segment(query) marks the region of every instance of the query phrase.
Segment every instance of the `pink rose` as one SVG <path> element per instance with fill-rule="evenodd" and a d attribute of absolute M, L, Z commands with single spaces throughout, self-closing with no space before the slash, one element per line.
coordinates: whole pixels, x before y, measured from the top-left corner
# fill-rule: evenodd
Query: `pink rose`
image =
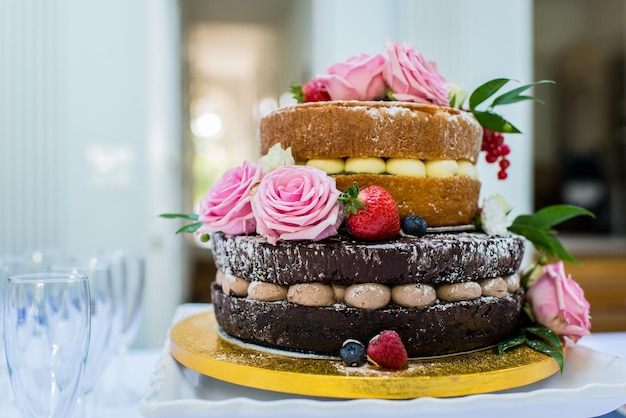
<path fill-rule="evenodd" d="M 527 292 L 527 297 L 531 304 L 533 315 L 538 323 L 549 328 L 559 335 L 566 336 L 576 342 L 582 337 L 590 334 L 591 323 L 589 310 L 590 305 L 584 296 L 584 292 L 576 282 L 569 276 L 565 276 L 563 261 L 554 264 L 545 266 L 543 274 L 531 285 Z"/>
<path fill-rule="evenodd" d="M 344 62 L 337 63 L 328 68 L 328 74 L 320 76 L 317 80 L 322 83 L 331 100 L 376 100 L 381 99 L 385 96 L 386 88 L 383 78 L 382 73 L 385 63 L 385 59 L 379 54 L 372 56 L 362 54 L 358 57 L 352 57 Z"/>
<path fill-rule="evenodd" d="M 449 106 L 449 101 L 447 93 L 446 81 L 437 71 L 435 64 L 425 60 L 420 52 L 403 43 L 398 43 L 388 40 L 386 45 L 387 63 L 383 70 L 384 80 L 392 91 L 395 100 L 422 103 L 431 103 L 442 106 Z"/>
<path fill-rule="evenodd" d="M 256 230 L 256 223 L 252 211 L 250 199 L 250 189 L 262 179 L 263 172 L 260 166 L 246 161 L 242 166 L 230 169 L 215 183 L 209 189 L 200 203 L 198 220 L 205 224 L 197 230 L 197 234 L 204 234 L 221 231 L 228 236 L 251 233 Z"/>
<path fill-rule="evenodd" d="M 252 208 L 257 224 L 256 232 L 267 237 L 268 242 L 275 244 L 277 239 L 292 240 L 319 240 L 337 234 L 337 230 L 342 221 L 343 210 L 338 198 L 340 193 L 336 188 L 335 180 L 322 171 L 313 167 L 286 165 L 278 168 L 267 174 L 253 193 L 252 200 Z"/>

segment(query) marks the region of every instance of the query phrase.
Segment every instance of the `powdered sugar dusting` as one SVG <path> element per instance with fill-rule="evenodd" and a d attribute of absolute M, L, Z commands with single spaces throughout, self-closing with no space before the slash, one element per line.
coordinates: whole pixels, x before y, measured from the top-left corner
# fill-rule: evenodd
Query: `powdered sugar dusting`
<path fill-rule="evenodd" d="M 227 238 L 220 234 L 214 234 L 211 241 L 216 266 L 225 272 L 250 280 L 260 280 L 283 285 L 314 282 L 318 281 L 329 284 L 348 285 L 358 283 L 402 284 L 409 283 L 441 284 L 474 281 L 488 277 L 501 277 L 516 273 L 521 261 L 524 249 L 523 240 L 514 236 L 488 236 L 480 233 L 429 234 L 421 238 L 400 238 L 383 243 L 367 244 L 341 235 L 318 242 L 278 242 L 276 246 L 269 244 L 261 236 L 240 236 Z"/>

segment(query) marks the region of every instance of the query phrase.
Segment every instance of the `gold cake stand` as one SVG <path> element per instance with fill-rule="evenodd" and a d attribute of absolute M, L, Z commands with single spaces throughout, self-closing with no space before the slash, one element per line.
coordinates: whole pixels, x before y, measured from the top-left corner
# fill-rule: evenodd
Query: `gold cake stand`
<path fill-rule="evenodd" d="M 491 392 L 522 386 L 544 379 L 558 371 L 558 366 L 552 358 L 526 347 L 517 347 L 499 356 L 495 347 L 456 355 L 431 358 L 410 359 L 404 369 L 397 371 L 384 371 L 369 365 L 358 367 L 347 367 L 340 359 L 308 356 L 293 356 L 283 351 L 262 349 L 255 346 L 235 343 L 220 336 L 213 310 L 181 320 L 173 326 L 171 332 L 171 353 L 175 359 L 187 367 L 205 375 L 228 382 L 248 387 L 301 395 L 340 398 L 369 398 L 402 399 L 428 396 L 433 397 L 449 397 Z"/>

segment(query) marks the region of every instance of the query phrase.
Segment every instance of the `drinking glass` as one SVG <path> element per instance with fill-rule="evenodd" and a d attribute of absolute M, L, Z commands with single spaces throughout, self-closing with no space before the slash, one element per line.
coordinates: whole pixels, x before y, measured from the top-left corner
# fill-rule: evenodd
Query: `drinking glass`
<path fill-rule="evenodd" d="M 0 300 L 4 301 L 5 291 L 9 275 L 23 273 L 21 265 L 25 264 L 25 260 L 16 256 L 10 255 L 0 256 Z M 0 352 L 1 356 L 0 361 L 0 378 L 3 377 L 5 368 L 3 328 L 3 310 L 0 310 Z M 16 265 L 18 270 L 16 272 Z"/>
<path fill-rule="evenodd" d="M 111 271 L 109 263 L 96 257 L 84 257 L 71 259 L 49 266 L 50 272 L 74 272 L 86 275 L 89 281 L 91 302 L 91 333 L 89 350 L 85 372 L 85 376 L 82 383 L 81 394 L 86 395 L 91 393 L 95 387 L 107 363 L 111 357 L 109 347 L 111 336 L 113 312 L 113 304 Z"/>
<path fill-rule="evenodd" d="M 90 331 L 90 298 L 88 278 L 82 274 L 36 273 L 10 276 L 7 284 L 4 311 L 6 358 L 12 389 L 20 411 L 25 418 L 65 418 L 70 416 L 78 398 L 88 351 Z"/>
<path fill-rule="evenodd" d="M 108 403 L 115 404 L 126 403 L 137 399 L 142 395 L 125 386 L 126 379 L 123 378 L 129 366 L 125 364 L 125 355 L 128 348 L 135 339 L 141 323 L 143 295 L 145 284 L 145 260 L 141 254 L 118 251 L 111 255 L 112 274 L 115 304 L 113 326 L 111 341 L 111 349 L 116 355 L 112 369 L 114 386 L 105 392 L 105 399 Z"/>
<path fill-rule="evenodd" d="M 31 272 L 28 266 L 28 260 L 24 257 L 11 254 L 0 255 L 0 301 L 4 302 L 6 287 L 9 276 Z M 0 397 L 6 401 L 0 403 L 0 417 L 4 412 L 3 407 L 9 403 L 6 400 L 11 398 L 10 393 L 10 385 L 8 377 L 8 373 L 6 368 L 4 342 L 4 309 L 0 308 Z"/>

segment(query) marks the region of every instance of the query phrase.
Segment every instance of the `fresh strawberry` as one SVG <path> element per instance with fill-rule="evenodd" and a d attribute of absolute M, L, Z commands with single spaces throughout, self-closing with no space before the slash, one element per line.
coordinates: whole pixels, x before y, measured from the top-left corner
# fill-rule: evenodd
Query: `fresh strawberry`
<path fill-rule="evenodd" d="M 321 80 L 315 79 L 307 83 L 302 86 L 302 92 L 305 102 L 310 102 L 329 101 L 330 97 L 326 89 Z"/>
<path fill-rule="evenodd" d="M 396 331 L 389 330 L 385 330 L 370 340 L 366 352 L 369 360 L 380 367 L 388 369 L 401 369 L 407 363 L 407 353 L 403 343 L 399 335 Z"/>
<path fill-rule="evenodd" d="M 355 182 L 354 186 L 347 189 L 339 198 L 344 207 L 344 214 L 348 231 L 356 238 L 369 241 L 378 241 L 387 240 L 395 237 L 399 234 L 400 228 L 400 218 L 396 202 L 390 194 L 383 188 L 377 185 L 373 185 L 360 190 Z"/>

